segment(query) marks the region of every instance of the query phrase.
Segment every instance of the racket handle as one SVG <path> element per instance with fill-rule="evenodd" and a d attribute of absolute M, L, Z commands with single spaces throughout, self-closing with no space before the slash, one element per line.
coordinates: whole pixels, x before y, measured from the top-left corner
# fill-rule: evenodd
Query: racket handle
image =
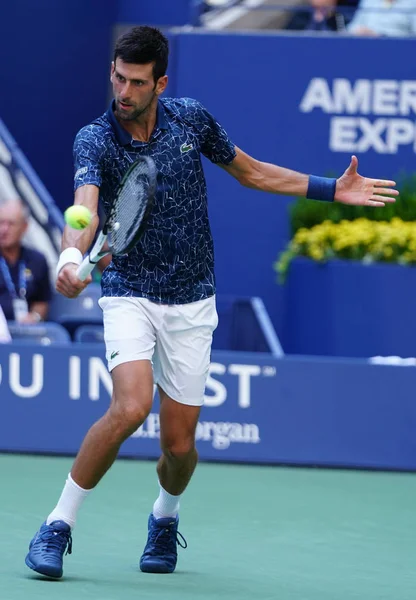
<path fill-rule="evenodd" d="M 90 274 L 93 270 L 95 266 L 95 263 L 90 262 L 90 258 L 88 254 L 84 259 L 83 261 L 78 268 L 76 273 L 78 278 L 82 281 L 84 281 Z"/>

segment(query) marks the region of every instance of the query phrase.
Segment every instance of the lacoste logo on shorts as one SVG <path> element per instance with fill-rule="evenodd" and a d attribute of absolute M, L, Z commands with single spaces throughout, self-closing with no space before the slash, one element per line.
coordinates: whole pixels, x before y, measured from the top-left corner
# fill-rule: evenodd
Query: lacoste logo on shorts
<path fill-rule="evenodd" d="M 119 351 L 114 351 L 111 353 L 110 360 L 113 360 L 118 354 L 119 356 Z"/>

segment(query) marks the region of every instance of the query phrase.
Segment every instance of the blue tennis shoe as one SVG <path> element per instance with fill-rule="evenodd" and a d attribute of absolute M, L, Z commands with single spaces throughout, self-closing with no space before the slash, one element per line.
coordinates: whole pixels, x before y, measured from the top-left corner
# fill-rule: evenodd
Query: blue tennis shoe
<path fill-rule="evenodd" d="M 143 553 L 140 560 L 140 568 L 142 572 L 151 573 L 172 573 L 175 569 L 177 561 L 177 544 L 183 548 L 187 548 L 187 543 L 184 537 L 178 531 L 178 517 L 174 518 L 166 518 L 156 519 L 151 513 L 148 522 L 148 539 Z"/>
<path fill-rule="evenodd" d="M 30 543 L 29 552 L 26 557 L 25 562 L 28 567 L 37 572 L 48 577 L 57 578 L 61 578 L 63 573 L 63 557 L 64 553 L 71 554 L 72 550 L 72 543 L 71 530 L 69 525 L 63 521 L 58 520 L 53 522 L 49 525 L 43 524 Z"/>

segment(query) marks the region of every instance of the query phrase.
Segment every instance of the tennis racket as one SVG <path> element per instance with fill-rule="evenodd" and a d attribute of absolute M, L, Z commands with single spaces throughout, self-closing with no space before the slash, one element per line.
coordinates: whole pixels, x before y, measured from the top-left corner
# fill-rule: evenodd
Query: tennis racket
<path fill-rule="evenodd" d="M 125 174 L 121 182 L 115 198 L 102 230 L 99 234 L 94 245 L 77 270 L 77 275 L 80 280 L 84 281 L 92 271 L 99 260 L 108 254 L 118 256 L 128 253 L 138 242 L 145 228 L 146 220 L 150 211 L 156 189 L 156 168 L 153 160 L 148 157 L 142 157 L 133 163 Z"/>

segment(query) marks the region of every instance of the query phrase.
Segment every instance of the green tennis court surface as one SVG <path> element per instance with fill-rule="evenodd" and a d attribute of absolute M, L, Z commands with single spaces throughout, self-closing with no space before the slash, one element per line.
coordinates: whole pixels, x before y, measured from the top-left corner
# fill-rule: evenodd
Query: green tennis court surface
<path fill-rule="evenodd" d="M 412 475 L 201 464 L 182 502 L 180 530 L 188 541 L 189 549 L 180 551 L 177 573 L 171 575 L 151 575 L 139 573 L 137 563 L 145 542 L 147 518 L 157 492 L 155 464 L 150 462 L 118 461 L 100 485 L 84 504 L 74 533 L 73 554 L 66 557 L 64 580 L 46 581 L 39 579 L 23 564 L 29 540 L 57 499 L 72 462 L 68 459 L 0 455 L 1 490 L 0 511 L 1 528 L 0 547 L 0 600 L 127 600 L 131 599 L 196 600 L 200 599 L 277 600 L 414 600 L 416 587 L 416 476 Z"/>

